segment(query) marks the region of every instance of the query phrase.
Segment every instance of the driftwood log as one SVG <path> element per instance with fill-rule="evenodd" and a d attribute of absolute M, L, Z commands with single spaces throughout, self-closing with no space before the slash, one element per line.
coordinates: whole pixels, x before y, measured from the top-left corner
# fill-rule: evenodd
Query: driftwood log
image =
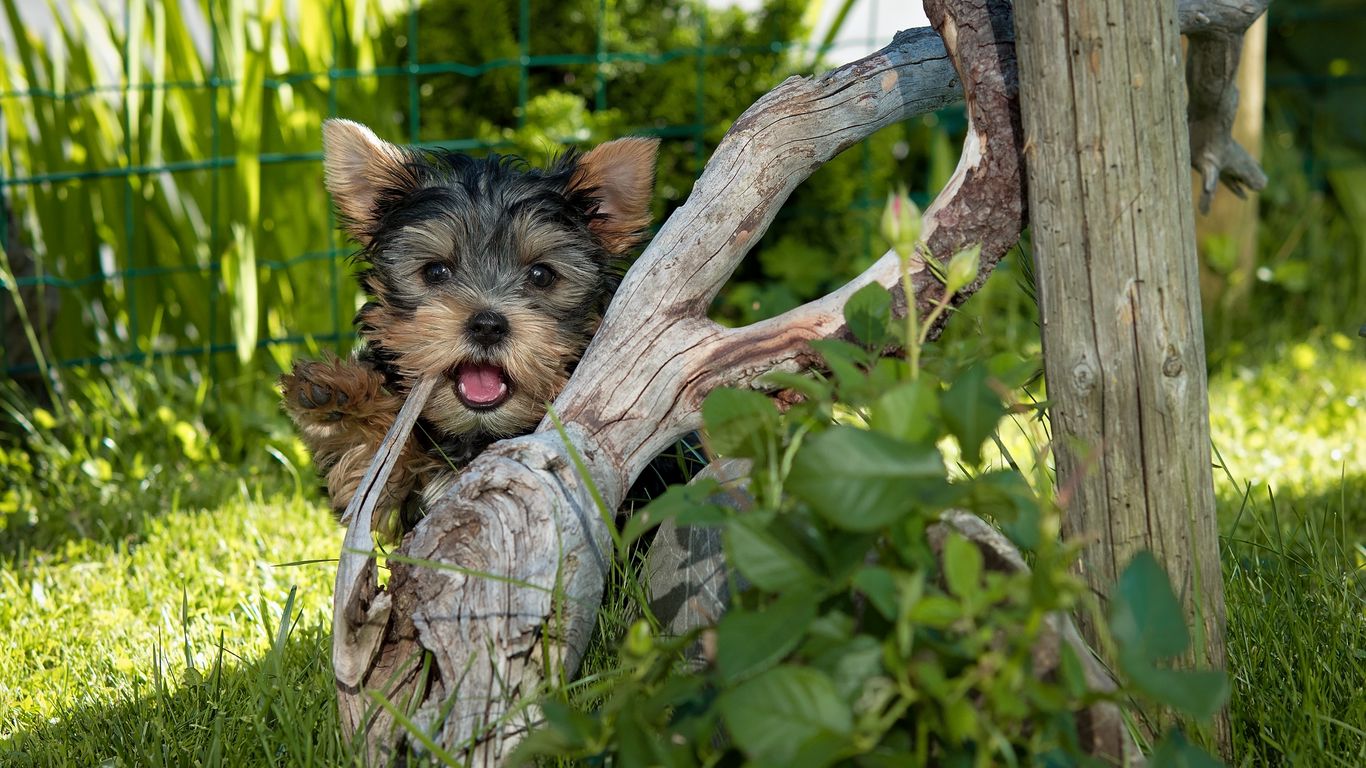
<path fill-rule="evenodd" d="M 934 30 L 903 31 L 883 50 L 814 79 L 790 78 L 740 116 L 719 146 L 683 207 L 675 211 L 628 274 L 574 377 L 554 405 L 568 442 L 547 421 L 536 434 L 494 445 L 478 458 L 390 557 L 388 587 L 377 586 L 372 555 L 365 546 L 349 546 L 343 553 L 334 598 L 334 664 L 343 729 L 362 741 L 375 764 L 429 740 L 472 765 L 497 765 L 538 718 L 534 700 L 548 681 L 573 675 L 591 635 L 611 560 L 611 512 L 652 457 L 700 424 L 700 402 L 717 386 L 749 386 L 770 370 L 800 371 L 818 363 L 808 341 L 849 335 L 841 311 L 850 294 L 872 281 L 890 288 L 899 314 L 907 310 L 897 257 L 890 252 L 848 285 L 825 297 L 768 321 L 737 329 L 723 328 L 705 317 L 711 301 L 796 186 L 831 157 L 886 125 L 966 99 L 969 126 L 960 162 L 949 183 L 924 213 L 924 252 L 940 260 L 973 243 L 982 245 L 981 273 L 959 298 L 973 293 L 1020 235 L 1026 215 L 1012 18 L 1005 0 L 926 0 Z M 921 261 L 910 266 L 916 310 L 923 316 L 944 288 Z"/>

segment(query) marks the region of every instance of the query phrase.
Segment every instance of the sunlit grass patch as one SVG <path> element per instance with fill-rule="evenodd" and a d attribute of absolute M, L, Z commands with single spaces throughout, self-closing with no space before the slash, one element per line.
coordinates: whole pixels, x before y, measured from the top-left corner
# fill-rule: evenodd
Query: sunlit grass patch
<path fill-rule="evenodd" d="M 1366 607 L 1366 452 L 1359 447 L 1366 434 L 1366 344 L 1338 333 L 1287 342 L 1232 362 L 1210 379 L 1210 408 L 1217 463 L 1215 482 L 1221 512 L 1229 674 L 1234 690 L 1230 703 L 1238 765 L 1366 765 Z"/>
<path fill-rule="evenodd" d="M 1343 477 L 1358 478 L 1366 474 L 1366 451 L 1360 450 L 1360 437 L 1366 434 L 1366 342 L 1335 333 L 1322 338 L 1287 342 L 1231 363 L 1210 379 L 1210 411 L 1214 443 L 1228 471 L 1215 473 L 1222 495 L 1241 495 L 1243 485 L 1269 486 L 1281 494 L 1314 494 L 1338 488 Z M 1366 509 L 1354 509 L 1366 520 Z"/>
<path fill-rule="evenodd" d="M 38 408 L 12 388 L 2 394 L 8 420 L 0 435 L 0 670 L 0 765 L 262 764 L 266 754 L 296 756 L 299 764 L 335 763 L 340 755 L 328 651 L 332 568 L 328 561 L 287 567 L 293 562 L 336 558 L 341 532 L 321 503 L 307 493 L 313 476 L 279 416 L 266 409 L 256 421 L 247 452 L 235 453 L 220 439 L 223 410 L 191 369 L 125 366 L 69 372 L 63 377 L 64 400 Z"/>
<path fill-rule="evenodd" d="M 1249 497 L 1239 517 L 1240 526 L 1224 539 L 1224 560 L 1228 667 L 1234 691 L 1230 704 L 1238 757 L 1248 765 L 1326 765 L 1353 766 L 1366 764 L 1366 642 L 1366 532 L 1363 525 L 1362 490 L 1358 482 L 1351 509 L 1339 500 L 1298 498 L 1294 508 L 1283 506 L 1271 496 Z"/>
<path fill-rule="evenodd" d="M 245 730 L 243 748 L 257 739 L 252 724 L 278 706 L 302 698 L 330 730 L 309 736 L 335 743 L 335 715 L 327 657 L 332 569 L 327 563 L 282 567 L 286 562 L 335 557 L 341 536 L 327 511 L 298 498 L 251 499 L 229 493 L 219 508 L 172 514 L 152 521 L 141 542 L 110 544 L 87 539 L 68 541 L 53 561 L 0 571 L 0 701 L 0 755 L 8 748 L 37 755 L 73 752 L 95 758 L 136 755 L 167 734 L 132 727 L 148 715 L 183 719 L 175 730 L 179 754 L 192 754 L 214 741 L 213 729 Z M 283 642 L 278 628 L 290 605 Z M 276 667 L 266 675 L 262 665 Z"/>

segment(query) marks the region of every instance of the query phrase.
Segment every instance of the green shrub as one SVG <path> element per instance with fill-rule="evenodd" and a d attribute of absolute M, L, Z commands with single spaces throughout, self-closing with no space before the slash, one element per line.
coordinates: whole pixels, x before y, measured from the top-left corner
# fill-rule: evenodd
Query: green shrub
<path fill-rule="evenodd" d="M 566 143 L 586 144 L 629 132 L 661 135 L 658 220 L 684 201 L 696 174 L 733 119 L 782 78 L 813 66 L 804 21 L 812 6 L 804 0 L 768 0 L 758 13 L 710 9 L 700 1 L 528 3 L 437 0 L 415 5 L 382 1 L 278 3 L 133 3 L 127 8 L 83 0 L 57 11 L 66 20 L 51 43 L 23 33 L 16 35 L 17 54 L 0 64 L 6 208 L 13 214 L 0 238 L 23 271 L 4 280 L 9 287 L 53 286 L 28 297 L 35 339 L 54 363 L 194 353 L 213 358 L 215 381 L 258 374 L 257 347 L 266 346 L 278 368 L 309 343 L 345 347 L 358 294 L 341 259 L 348 249 L 333 231 L 318 165 L 319 123 L 333 113 L 365 122 L 386 138 L 520 153 L 537 163 Z M 842 156 L 801 187 L 716 309 L 728 323 L 767 317 L 842 283 L 882 253 L 872 231 L 878 203 L 893 177 L 925 178 L 934 189 L 953 164 L 954 146 L 937 117 L 894 127 Z M 2 330 L 7 361 L 25 360 L 26 336 L 13 326 Z M 31 6 L 4 0 L 10 29 L 25 31 Z M 186 11 L 198 11 L 211 34 L 199 41 Z"/>
<path fill-rule="evenodd" d="M 1077 657 L 1064 650 L 1057 675 L 1040 676 L 1034 651 L 1048 613 L 1079 610 L 1085 589 L 1072 570 L 1077 545 L 1058 542 L 1060 512 L 1051 500 L 1015 469 L 986 467 L 982 449 L 1007 411 L 1000 392 L 1017 390 L 1034 372 L 1036 361 L 986 361 L 949 355 L 887 359 L 873 352 L 917 332 L 890 318 L 890 294 L 875 284 L 853 296 L 844 314 L 860 343 L 815 341 L 830 376 L 773 376 L 769 384 L 797 389 L 807 398 L 782 415 L 768 398 L 754 391 L 720 390 L 707 397 L 702 411 L 713 446 L 721 455 L 752 460 L 749 488 L 755 506 L 743 511 L 715 504 L 716 483 L 673 489 L 625 529 L 639 536 L 638 520 L 719 527 L 738 593 L 716 626 L 678 638 L 660 637 L 649 613 L 624 635 L 616 663 L 595 672 L 575 695 L 545 702 L 547 725 L 528 739 L 523 754 L 635 765 L 911 765 L 1084 764 L 1073 714 L 1101 698 L 1127 703 L 1130 696 L 1204 720 L 1223 704 L 1229 687 L 1223 671 L 1173 671 L 1164 662 L 1187 651 L 1191 640 L 1180 604 L 1155 559 L 1143 552 L 1126 569 L 1112 593 L 1109 632 L 1115 643 L 1122 691 L 1105 695 L 1087 689 Z M 1029 553 L 1031 569 L 1012 573 L 987 569 L 975 544 L 950 533 L 941 558 L 930 546 L 927 531 L 948 509 L 966 509 L 998 522 Z M 1156 747 L 1158 764 L 1209 764 L 1213 761 L 1176 732 Z M 679 660 L 701 635 L 703 668 L 696 672 Z M 956 467 L 945 464 L 945 444 L 957 445 Z"/>

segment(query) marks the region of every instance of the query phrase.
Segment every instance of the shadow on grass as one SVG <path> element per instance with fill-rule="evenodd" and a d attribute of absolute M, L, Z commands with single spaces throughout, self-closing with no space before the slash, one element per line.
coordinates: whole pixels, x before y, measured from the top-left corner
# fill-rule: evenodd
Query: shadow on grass
<path fill-rule="evenodd" d="M 322 624 L 287 629 L 265 656 L 241 662 L 219 648 L 215 661 L 206 669 L 179 672 L 180 680 L 170 681 L 161 673 L 170 666 L 159 653 L 155 665 L 157 673 L 149 689 L 131 691 L 106 705 L 75 706 L 51 722 L 34 723 L 0 743 L 0 764 L 12 768 L 59 766 L 195 766 L 245 765 L 335 766 L 353 764 L 352 750 L 340 739 L 330 657 L 330 628 Z"/>
<path fill-rule="evenodd" d="M 1335 556 L 1344 557 L 1366 539 L 1366 475 L 1343 475 L 1330 484 L 1281 490 L 1266 486 L 1243 485 L 1239 493 L 1234 493 L 1226 482 L 1220 490 L 1217 504 L 1225 546 L 1239 557 L 1302 558 L 1307 555 L 1319 558 L 1329 548 Z"/>
<path fill-rule="evenodd" d="M 38 402 L 0 377 L 0 563 L 22 563 L 29 559 L 64 558 L 84 541 L 117 546 L 140 541 L 157 521 L 178 511 L 219 508 L 227 501 L 244 497 L 303 496 L 317 485 L 312 467 L 295 439 L 270 382 L 259 377 L 216 381 L 211 391 L 203 372 L 184 359 L 156 364 L 69 369 L 61 374 L 61 406 Z"/>
<path fill-rule="evenodd" d="M 117 547 L 142 541 L 157 522 L 179 512 L 218 508 L 236 499 L 249 500 L 305 498 L 312 501 L 321 498 L 315 491 L 312 475 L 297 477 L 280 465 L 258 462 L 248 465 L 178 461 L 153 466 L 142 480 L 115 477 L 104 481 L 86 477 L 63 478 L 11 477 L 0 471 L 0 488 L 7 486 L 28 497 L 20 508 L 6 510 L 0 497 L 0 563 L 18 564 L 34 559 L 71 557 L 83 542 Z"/>

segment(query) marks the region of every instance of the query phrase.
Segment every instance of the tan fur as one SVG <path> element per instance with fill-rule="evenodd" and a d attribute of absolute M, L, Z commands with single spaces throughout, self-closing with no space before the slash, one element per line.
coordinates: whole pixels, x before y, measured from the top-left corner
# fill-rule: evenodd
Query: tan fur
<path fill-rule="evenodd" d="M 340 517 L 357 490 L 379 446 L 401 407 L 402 400 L 383 389 L 383 377 L 369 366 L 354 360 L 342 361 L 330 355 L 320 361 L 302 361 L 295 364 L 291 373 L 281 377 L 284 406 L 318 467 L 323 471 L 333 510 Z M 444 468 L 425 454 L 411 437 L 394 469 L 378 508 L 385 519 L 376 519 L 376 530 L 397 531 L 397 521 L 389 518 L 409 493 L 439 473 Z"/>
<path fill-rule="evenodd" d="M 281 381 L 285 406 L 325 480 L 333 507 L 339 514 L 349 504 L 404 400 L 385 388 L 385 375 L 396 378 L 400 393 L 422 376 L 441 377 L 423 412 L 424 426 L 437 432 L 431 441 L 414 436 L 406 443 L 379 505 L 376 529 L 380 534 L 400 534 L 397 510 L 415 491 L 430 500 L 488 440 L 525 433 L 535 427 L 568 380 L 569 371 L 588 342 L 605 285 L 598 243 L 611 254 L 622 255 L 638 244 L 648 226 L 658 139 L 631 138 L 608 142 L 582 156 L 569 182 L 569 192 L 591 189 L 599 204 L 587 223 L 598 244 L 529 212 L 499 225 L 513 238 L 518 271 L 542 264 L 558 277 L 553 290 L 488 290 L 486 283 L 453 281 L 433 288 L 422 271 L 434 261 L 461 270 L 463 258 L 479 258 L 483 244 L 460 216 L 437 216 L 386 234 L 381 255 L 401 254 L 367 276 L 365 286 L 372 299 L 356 319 L 368 346 L 364 358 L 298 363 Z M 366 127 L 346 120 L 329 120 L 323 125 L 325 182 L 348 233 L 366 247 L 376 233 L 380 197 L 418 188 L 425 155 L 384 142 Z M 457 393 L 458 366 L 468 363 L 499 365 L 511 388 L 506 400 L 493 409 L 467 408 Z M 473 341 L 468 327 L 473 314 L 492 309 L 505 316 L 509 334 L 493 346 Z M 438 453 L 442 447 L 467 453 L 448 459 Z M 468 444 L 449 438 L 469 435 Z"/>
<path fill-rule="evenodd" d="M 334 500 L 347 500 L 351 495 L 336 493 L 345 485 L 353 492 L 360 478 L 351 482 L 341 473 L 334 478 L 334 471 L 339 467 L 359 460 L 355 454 L 358 449 L 372 455 L 401 407 L 401 401 L 384 390 L 382 377 L 370 367 L 352 361 L 342 362 L 331 355 L 320 361 L 302 361 L 295 364 L 292 373 L 281 377 L 284 407 L 295 423 L 302 438 L 320 468 L 327 470 L 329 491 Z"/>
<path fill-rule="evenodd" d="M 554 399 L 567 381 L 567 370 L 578 349 L 561 337 L 556 327 L 539 314 L 524 307 L 505 305 L 498 308 L 507 318 L 512 334 L 493 357 L 468 342 L 463 330 L 470 316 L 484 307 L 457 305 L 451 302 L 438 302 L 419 307 L 410 319 L 398 318 L 380 308 L 367 320 L 377 328 L 373 338 L 385 348 L 397 352 L 395 363 L 405 378 L 415 380 L 429 373 L 446 374 L 464 361 L 479 360 L 500 365 L 512 383 L 512 396 L 494 412 L 473 411 L 462 405 L 452 386 L 438 386 L 422 414 L 436 426 L 450 433 L 464 433 L 478 427 L 494 434 L 513 435 L 533 427 L 543 416 L 546 403 Z"/>
<path fill-rule="evenodd" d="M 572 188 L 594 187 L 603 199 L 597 211 L 604 217 L 596 219 L 591 226 L 610 253 L 619 254 L 628 251 L 640 242 L 643 232 L 650 222 L 650 209 L 659 139 L 633 137 L 611 141 L 598 146 L 582 157 L 570 184 Z"/>
<path fill-rule="evenodd" d="M 380 139 L 368 128 L 356 122 L 340 119 L 330 119 L 323 122 L 324 166 L 324 181 L 343 219 L 347 232 L 363 244 L 368 242 L 375 215 L 374 208 L 383 185 L 398 186 L 415 184 L 416 180 L 407 166 L 403 151 L 398 147 Z"/>

